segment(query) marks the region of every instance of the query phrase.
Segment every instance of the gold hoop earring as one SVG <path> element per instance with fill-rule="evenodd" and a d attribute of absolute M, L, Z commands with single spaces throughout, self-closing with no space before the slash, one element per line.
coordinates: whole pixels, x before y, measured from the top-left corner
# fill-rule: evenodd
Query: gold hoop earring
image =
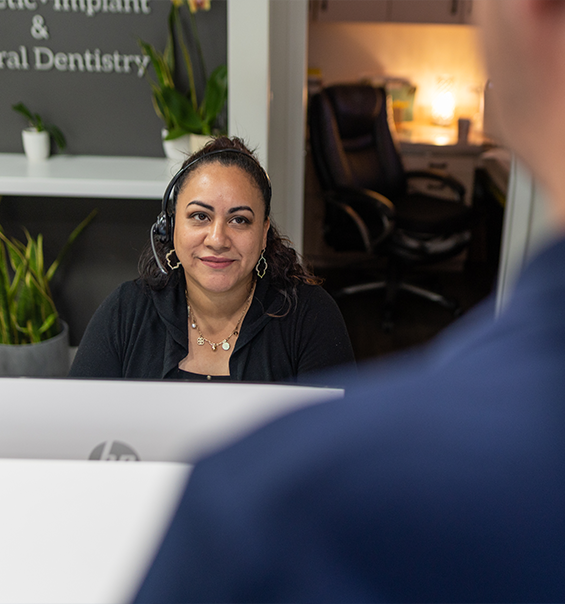
<path fill-rule="evenodd" d="M 265 275 L 268 267 L 268 264 L 264 256 L 265 249 L 262 249 L 260 257 L 255 268 L 258 277 L 262 279 Z"/>
<path fill-rule="evenodd" d="M 166 262 L 170 269 L 174 270 L 178 269 L 181 265 L 180 259 L 174 267 L 171 263 L 170 257 L 175 251 L 173 247 L 166 255 Z"/>

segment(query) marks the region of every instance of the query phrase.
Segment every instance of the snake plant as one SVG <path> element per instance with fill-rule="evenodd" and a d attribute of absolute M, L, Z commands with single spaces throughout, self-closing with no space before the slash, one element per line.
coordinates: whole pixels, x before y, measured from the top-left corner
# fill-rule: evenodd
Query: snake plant
<path fill-rule="evenodd" d="M 40 234 L 35 238 L 24 228 L 26 243 L 6 235 L 0 225 L 0 343 L 10 345 L 36 343 L 49 339 L 61 332 L 59 317 L 50 290 L 50 283 L 62 260 L 69 248 L 95 216 L 97 210 L 93 210 L 74 230 L 52 264 L 46 269 L 43 248 L 43 236 Z"/>

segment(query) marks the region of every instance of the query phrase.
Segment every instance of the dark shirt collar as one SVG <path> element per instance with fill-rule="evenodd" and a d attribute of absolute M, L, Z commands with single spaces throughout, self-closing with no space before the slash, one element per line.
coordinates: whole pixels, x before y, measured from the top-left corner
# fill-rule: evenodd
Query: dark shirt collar
<path fill-rule="evenodd" d="M 155 307 L 169 334 L 187 353 L 188 329 L 188 315 L 185 294 L 185 279 L 183 271 L 179 270 L 169 281 L 166 287 L 160 290 L 150 290 L 150 295 L 154 301 Z M 241 333 L 236 344 L 236 349 L 240 348 L 252 339 L 260 329 L 273 318 L 270 314 L 282 314 L 285 310 L 285 301 L 283 295 L 270 286 L 270 279 L 268 272 L 263 279 L 257 278 L 257 284 L 252 302 L 241 328 Z"/>

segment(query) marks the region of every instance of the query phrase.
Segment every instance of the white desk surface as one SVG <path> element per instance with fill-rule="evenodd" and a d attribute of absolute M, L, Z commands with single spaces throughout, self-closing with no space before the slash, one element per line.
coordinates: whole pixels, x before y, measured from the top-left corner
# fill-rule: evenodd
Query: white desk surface
<path fill-rule="evenodd" d="M 451 155 L 478 155 L 488 148 L 493 146 L 493 142 L 480 132 L 471 131 L 468 141 L 462 144 L 458 142 L 457 126 L 445 127 L 419 122 L 403 122 L 397 129 L 397 136 L 402 152 L 419 152 L 434 151 L 438 153 L 445 152 Z"/>
<path fill-rule="evenodd" d="M 27 460 L 0 460 L 0 483 L 3 487 L 0 502 L 0 603 L 115 604 L 131 600 L 162 538 L 189 474 L 189 466 L 171 463 L 106 463 L 81 461 Z"/>
<path fill-rule="evenodd" d="M 99 197 L 141 199 L 161 199 L 170 179 L 180 167 L 181 163 L 161 158 L 55 155 L 43 162 L 29 162 L 23 154 L 0 153 L 0 195 L 28 195 L 74 197 Z"/>

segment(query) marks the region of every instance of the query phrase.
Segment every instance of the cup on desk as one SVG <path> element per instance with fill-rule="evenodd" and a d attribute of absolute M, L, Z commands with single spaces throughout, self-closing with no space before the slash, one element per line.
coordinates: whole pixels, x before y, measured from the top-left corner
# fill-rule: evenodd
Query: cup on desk
<path fill-rule="evenodd" d="M 458 144 L 465 144 L 468 142 L 471 124 L 471 120 L 467 118 L 458 118 Z"/>

